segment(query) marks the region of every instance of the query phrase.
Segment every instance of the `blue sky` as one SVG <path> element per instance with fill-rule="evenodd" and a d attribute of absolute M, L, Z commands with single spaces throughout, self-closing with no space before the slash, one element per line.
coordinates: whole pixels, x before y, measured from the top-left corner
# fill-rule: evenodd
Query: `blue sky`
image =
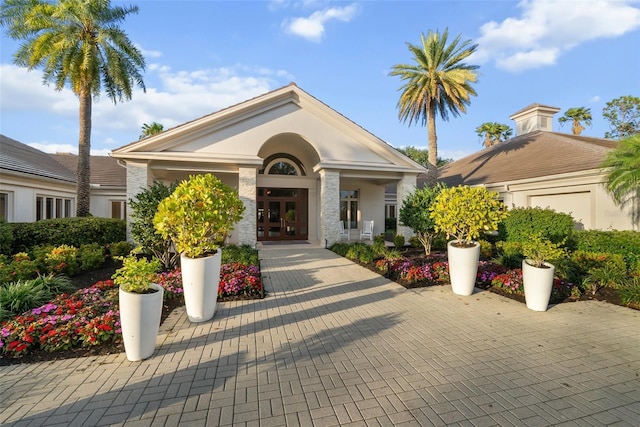
<path fill-rule="evenodd" d="M 412 62 L 406 43 L 418 44 L 421 33 L 448 28 L 450 33 L 479 44 L 478 53 L 466 62 L 480 65 L 476 92 L 466 114 L 437 123 L 439 156 L 456 159 L 482 149 L 475 127 L 490 120 L 515 127 L 509 116 L 533 102 L 559 107 L 553 130 L 570 133 L 570 125 L 560 126 L 556 120 L 570 107 L 590 107 L 594 122 L 582 134 L 601 138 L 610 127 L 601 114 L 606 102 L 624 95 L 640 96 L 640 1 L 602 1 L 598 0 L 456 1 L 154 1 L 113 2 L 112 4 L 138 4 L 140 13 L 129 16 L 121 26 L 146 55 L 147 67 L 143 77 L 148 91 L 136 90 L 132 100 L 115 105 L 104 95 L 93 107 L 92 153 L 102 154 L 138 139 L 143 124 L 158 121 L 167 129 L 293 82 L 312 95 L 395 147 L 427 145 L 426 127 L 399 122 L 396 106 L 402 81 L 388 74 L 394 64 Z M 18 45 L 3 33 L 0 50 L 0 133 L 48 152 L 77 152 L 78 126 L 78 101 L 69 89 L 58 92 L 42 83 L 40 71 L 28 71 L 12 65 L 12 55 Z"/>

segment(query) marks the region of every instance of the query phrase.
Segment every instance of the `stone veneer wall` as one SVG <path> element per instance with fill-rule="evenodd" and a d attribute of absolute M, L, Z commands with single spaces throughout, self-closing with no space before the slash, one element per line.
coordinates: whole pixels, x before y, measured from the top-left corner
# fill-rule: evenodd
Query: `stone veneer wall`
<path fill-rule="evenodd" d="M 247 168 L 239 167 L 239 181 L 238 188 L 239 196 L 244 204 L 245 208 L 244 216 L 235 227 L 235 233 L 238 233 L 239 239 L 239 244 L 246 244 L 254 247 L 257 242 L 256 231 L 257 221 L 256 200 L 257 168 Z"/>
<path fill-rule="evenodd" d="M 140 192 L 148 187 L 149 183 L 149 171 L 146 162 L 137 163 L 128 161 L 126 167 L 126 191 L 127 203 L 126 208 L 127 228 L 126 232 L 128 241 L 132 242 L 131 229 L 131 212 L 128 204 L 128 200 L 135 198 Z"/>
<path fill-rule="evenodd" d="M 321 242 L 326 242 L 327 248 L 339 240 L 340 236 L 340 174 L 338 171 L 324 170 L 320 170 L 321 184 L 321 213 L 320 217 L 321 225 Z"/>

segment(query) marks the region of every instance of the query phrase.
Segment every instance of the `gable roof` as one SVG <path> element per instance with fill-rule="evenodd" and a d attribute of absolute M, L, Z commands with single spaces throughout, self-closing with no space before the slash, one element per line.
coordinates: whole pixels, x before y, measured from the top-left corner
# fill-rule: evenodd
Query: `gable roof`
<path fill-rule="evenodd" d="M 123 159 L 162 160 L 197 163 L 199 162 L 254 165 L 262 165 L 263 159 L 258 156 L 259 146 L 266 140 L 256 141 L 255 129 L 264 128 L 273 135 L 291 133 L 301 135 L 317 151 L 320 161 L 316 167 L 325 168 L 370 170 L 418 173 L 427 172 L 424 168 L 398 151 L 392 146 L 301 89 L 294 82 L 290 84 L 210 114 L 116 149 L 110 154 L 114 157 Z M 307 119 L 314 123 L 305 128 L 301 123 Z"/>
<path fill-rule="evenodd" d="M 67 168 L 45 153 L 13 139 L 0 134 L 0 141 L 1 145 L 0 154 L 0 168 L 9 171 L 43 177 L 72 183 L 76 181 L 75 173 Z"/>
<path fill-rule="evenodd" d="M 598 170 L 608 152 L 618 146 L 618 141 L 546 131 L 536 131 L 515 137 L 448 164 L 438 170 L 438 180 L 449 186 L 491 184 L 589 170 Z"/>
<path fill-rule="evenodd" d="M 92 185 L 96 185 L 112 187 L 126 187 L 126 169 L 118 164 L 118 160 L 114 158 L 106 156 L 96 156 L 92 155 L 90 158 L 90 171 L 91 175 L 90 182 Z M 78 156 L 70 153 L 58 153 L 56 154 L 48 154 L 53 158 L 68 169 L 74 174 L 74 182 L 75 180 L 75 173 L 77 166 Z"/>

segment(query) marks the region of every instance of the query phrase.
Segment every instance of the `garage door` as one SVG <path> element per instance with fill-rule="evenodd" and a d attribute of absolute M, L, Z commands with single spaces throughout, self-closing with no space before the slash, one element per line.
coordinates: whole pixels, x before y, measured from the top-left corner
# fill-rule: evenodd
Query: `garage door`
<path fill-rule="evenodd" d="M 572 215 L 576 224 L 576 229 L 588 228 L 592 228 L 591 205 L 591 192 L 575 193 L 529 196 L 530 207 L 550 208 L 558 212 L 567 213 Z"/>

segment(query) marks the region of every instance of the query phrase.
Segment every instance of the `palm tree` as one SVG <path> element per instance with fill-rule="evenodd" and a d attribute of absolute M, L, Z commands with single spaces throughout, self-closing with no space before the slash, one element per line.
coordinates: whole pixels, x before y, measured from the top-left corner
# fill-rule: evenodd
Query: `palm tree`
<path fill-rule="evenodd" d="M 620 141 L 618 147 L 609 153 L 602 165 L 603 168 L 608 168 L 605 185 L 607 189 L 611 194 L 616 203 L 622 206 L 632 205 L 632 214 L 635 221 L 640 220 L 640 134 L 636 134 Z"/>
<path fill-rule="evenodd" d="M 505 141 L 511 137 L 513 133 L 512 128 L 507 125 L 494 122 L 486 122 L 476 128 L 477 135 L 484 138 L 482 142 L 485 148 L 491 147 L 493 145 L 501 141 Z"/>
<path fill-rule="evenodd" d="M 449 45 L 448 40 L 448 28 L 442 34 L 430 31 L 427 35 L 421 34 L 421 45 L 406 44 L 413 56 L 414 64 L 400 64 L 394 65 L 389 75 L 398 76 L 405 82 L 400 88 L 402 92 L 397 105 L 399 109 L 399 119 L 404 122 L 409 121 L 409 125 L 414 122 L 426 123 L 428 132 L 428 165 L 427 184 L 431 186 L 435 185 L 437 177 L 437 141 L 435 117 L 438 112 L 443 120 L 448 120 L 449 112 L 455 117 L 466 111 L 466 107 L 470 102 L 470 95 L 477 95 L 471 84 L 477 81 L 477 66 L 465 64 L 464 60 L 474 53 L 478 46 L 469 40 L 462 42 L 459 34 Z"/>
<path fill-rule="evenodd" d="M 164 129 L 163 125 L 155 121 L 150 124 L 144 123 L 142 127 L 142 131 L 140 135 L 139 139 L 141 139 L 161 133 Z"/>
<path fill-rule="evenodd" d="M 583 123 L 587 125 L 587 126 L 591 126 L 592 120 L 592 116 L 589 108 L 581 107 L 573 107 L 575 108 L 570 108 L 565 112 L 563 116 L 558 119 L 559 123 L 563 126 L 566 122 L 571 121 L 572 123 L 572 133 L 579 136 L 584 129 Z"/>
<path fill-rule="evenodd" d="M 23 42 L 14 54 L 14 63 L 29 69 L 43 68 L 43 83 L 54 83 L 56 90 L 61 90 L 68 84 L 79 100 L 79 130 L 77 180 L 77 217 L 90 215 L 90 163 L 92 99 L 99 96 L 103 87 L 111 100 L 115 103 L 124 99 L 131 99 L 134 83 L 145 90 L 141 74 L 146 64 L 142 54 L 117 25 L 130 13 L 137 13 L 137 6 L 121 7 L 111 7 L 109 0 L 61 0 L 54 2 L 42 0 L 5 0 L 0 7 L 0 25 L 6 28 L 8 37 Z"/>

